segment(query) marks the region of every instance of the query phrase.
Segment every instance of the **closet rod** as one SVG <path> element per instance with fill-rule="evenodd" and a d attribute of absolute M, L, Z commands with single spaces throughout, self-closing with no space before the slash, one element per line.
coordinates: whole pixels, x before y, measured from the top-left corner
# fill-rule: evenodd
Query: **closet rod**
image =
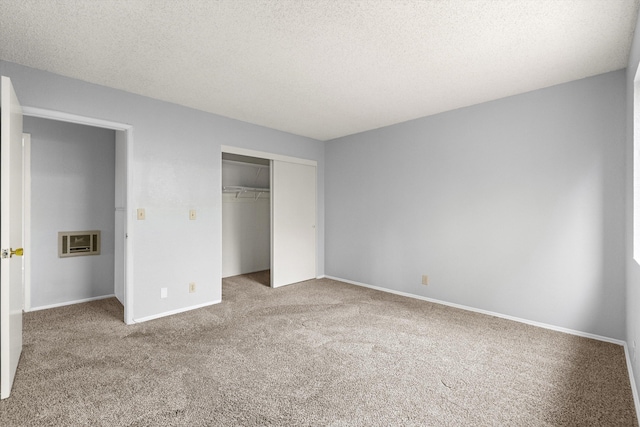
<path fill-rule="evenodd" d="M 238 199 L 240 194 L 249 193 L 249 192 L 256 193 L 255 200 L 256 200 L 264 193 L 269 193 L 271 189 L 267 188 L 246 187 L 244 186 L 223 186 L 223 193 L 235 193 Z"/>

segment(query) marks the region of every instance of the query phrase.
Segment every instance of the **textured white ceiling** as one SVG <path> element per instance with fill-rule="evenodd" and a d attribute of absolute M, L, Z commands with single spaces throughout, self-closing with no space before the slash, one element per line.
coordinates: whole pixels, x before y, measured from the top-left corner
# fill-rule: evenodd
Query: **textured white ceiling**
<path fill-rule="evenodd" d="M 316 0 L 189 0 L 0 0 L 0 59 L 305 136 L 326 140 L 623 68 L 627 63 L 639 0 Z"/>

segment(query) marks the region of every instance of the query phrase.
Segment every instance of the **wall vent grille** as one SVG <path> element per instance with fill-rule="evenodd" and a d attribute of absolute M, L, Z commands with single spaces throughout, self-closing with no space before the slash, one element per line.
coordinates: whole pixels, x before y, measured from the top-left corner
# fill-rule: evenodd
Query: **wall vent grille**
<path fill-rule="evenodd" d="M 58 239 L 59 257 L 67 257 L 93 255 L 100 255 L 100 230 L 92 230 L 90 231 L 83 231 L 61 232 L 58 233 Z"/>

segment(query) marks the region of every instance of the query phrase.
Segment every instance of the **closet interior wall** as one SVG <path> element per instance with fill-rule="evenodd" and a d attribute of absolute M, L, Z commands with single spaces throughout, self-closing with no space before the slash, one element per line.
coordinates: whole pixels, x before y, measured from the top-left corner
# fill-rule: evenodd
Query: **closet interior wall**
<path fill-rule="evenodd" d="M 259 271 L 268 270 L 270 266 L 270 160 L 222 153 L 222 277 L 227 277 Z"/>

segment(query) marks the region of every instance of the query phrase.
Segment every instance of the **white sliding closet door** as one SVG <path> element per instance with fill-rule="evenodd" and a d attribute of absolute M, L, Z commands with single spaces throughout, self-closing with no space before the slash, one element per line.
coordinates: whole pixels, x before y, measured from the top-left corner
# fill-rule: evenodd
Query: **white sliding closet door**
<path fill-rule="evenodd" d="M 316 166 L 273 160 L 271 166 L 272 227 L 271 286 L 276 287 L 316 278 Z"/>

